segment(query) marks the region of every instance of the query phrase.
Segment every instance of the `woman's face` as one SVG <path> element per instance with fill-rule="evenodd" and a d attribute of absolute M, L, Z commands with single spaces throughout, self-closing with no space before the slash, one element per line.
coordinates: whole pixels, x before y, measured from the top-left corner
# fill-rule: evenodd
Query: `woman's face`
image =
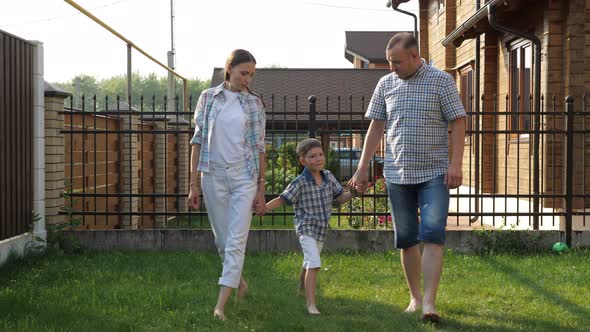
<path fill-rule="evenodd" d="M 233 66 L 229 66 L 229 89 L 233 91 L 242 91 L 247 89 L 254 75 L 256 69 L 254 62 L 246 62 Z"/>

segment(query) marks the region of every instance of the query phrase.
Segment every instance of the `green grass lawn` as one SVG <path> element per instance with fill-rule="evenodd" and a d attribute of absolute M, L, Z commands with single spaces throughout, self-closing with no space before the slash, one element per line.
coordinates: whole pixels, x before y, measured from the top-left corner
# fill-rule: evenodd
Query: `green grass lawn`
<path fill-rule="evenodd" d="M 421 323 L 418 314 L 406 314 L 402 312 L 407 302 L 407 291 L 397 252 L 377 253 L 340 253 L 324 255 L 319 287 L 318 307 L 323 313 L 318 317 L 310 317 L 305 313 L 304 298 L 296 295 L 297 277 L 302 258 L 300 254 L 248 254 L 244 274 L 250 284 L 250 292 L 247 298 L 238 302 L 231 299 L 227 309 L 229 321 L 221 322 L 213 318 L 212 309 L 218 294 L 217 282 L 221 266 L 218 257 L 211 253 L 181 251 L 175 252 L 116 252 L 87 252 L 71 255 L 54 254 L 13 262 L 0 268 L 0 331 L 436 331 L 590 331 L 590 251 L 576 251 L 561 255 L 513 256 L 509 255 L 487 256 L 465 255 L 448 252 L 437 304 L 444 321 L 437 326 Z"/>

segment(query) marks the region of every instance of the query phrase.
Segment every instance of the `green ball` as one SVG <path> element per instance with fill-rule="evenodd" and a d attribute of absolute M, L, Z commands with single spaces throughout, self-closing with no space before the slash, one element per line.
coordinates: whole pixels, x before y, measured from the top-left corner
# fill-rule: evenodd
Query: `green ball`
<path fill-rule="evenodd" d="M 561 253 L 565 252 L 568 248 L 567 244 L 566 244 L 562 242 L 557 242 L 553 245 L 552 250 L 553 252 L 557 253 Z"/>

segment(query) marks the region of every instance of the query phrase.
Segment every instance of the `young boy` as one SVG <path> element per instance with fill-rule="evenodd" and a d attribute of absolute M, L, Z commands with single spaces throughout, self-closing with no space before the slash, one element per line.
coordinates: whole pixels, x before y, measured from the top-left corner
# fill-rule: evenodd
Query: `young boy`
<path fill-rule="evenodd" d="M 339 204 L 346 202 L 355 196 L 349 191 L 345 191 L 330 171 L 324 169 L 325 157 L 320 141 L 313 139 L 304 139 L 297 145 L 296 152 L 299 158 L 299 162 L 305 167 L 302 173 L 290 183 L 280 196 L 275 198 L 266 204 L 266 213 L 285 204 L 293 205 L 295 214 L 294 222 L 296 231 L 304 256 L 303 264 L 300 276 L 300 290 L 305 290 L 306 303 L 309 314 L 316 315 L 321 314 L 316 306 L 315 296 L 316 290 L 317 274 L 321 267 L 320 255 L 328 230 L 333 201 Z"/>

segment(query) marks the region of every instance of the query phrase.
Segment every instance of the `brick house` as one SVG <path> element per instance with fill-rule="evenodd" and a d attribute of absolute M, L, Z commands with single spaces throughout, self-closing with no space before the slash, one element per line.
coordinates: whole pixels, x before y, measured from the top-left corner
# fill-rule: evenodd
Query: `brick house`
<path fill-rule="evenodd" d="M 345 51 L 345 58 L 353 64 L 353 68 L 360 69 L 389 69 L 389 65 L 385 56 L 385 48 L 390 38 L 398 32 L 394 31 L 345 31 L 345 38 L 346 42 Z"/>
<path fill-rule="evenodd" d="M 573 95 L 576 112 L 583 109 L 583 97 L 590 77 L 590 1 L 576 0 L 419 0 L 419 31 L 421 54 L 428 62 L 454 76 L 466 110 L 473 113 L 468 116 L 464 176 L 470 189 L 484 194 L 521 195 L 515 205 L 525 211 L 535 211 L 534 204 L 527 204 L 534 199 L 521 196 L 538 193 L 563 194 L 565 185 L 565 135 L 533 134 L 535 129 L 546 131 L 566 129 L 563 115 L 540 115 L 546 111 L 565 112 L 564 96 Z M 590 158 L 585 140 L 576 138 L 574 148 L 573 182 L 575 195 L 584 195 L 590 178 L 590 168 L 585 166 Z M 564 199 L 545 197 L 539 200 L 539 212 L 563 211 Z M 545 215 L 540 228 L 552 228 L 556 224 L 563 229 L 563 220 Z M 590 229 L 590 223 L 580 216 L 574 223 L 574 229 Z M 583 198 L 574 199 L 574 208 L 581 211 L 589 207 Z M 584 120 L 580 117 L 575 119 L 577 128 L 583 128 Z M 411 0 L 394 0 L 392 5 L 397 6 Z M 509 206 L 499 207 L 509 210 Z"/>

